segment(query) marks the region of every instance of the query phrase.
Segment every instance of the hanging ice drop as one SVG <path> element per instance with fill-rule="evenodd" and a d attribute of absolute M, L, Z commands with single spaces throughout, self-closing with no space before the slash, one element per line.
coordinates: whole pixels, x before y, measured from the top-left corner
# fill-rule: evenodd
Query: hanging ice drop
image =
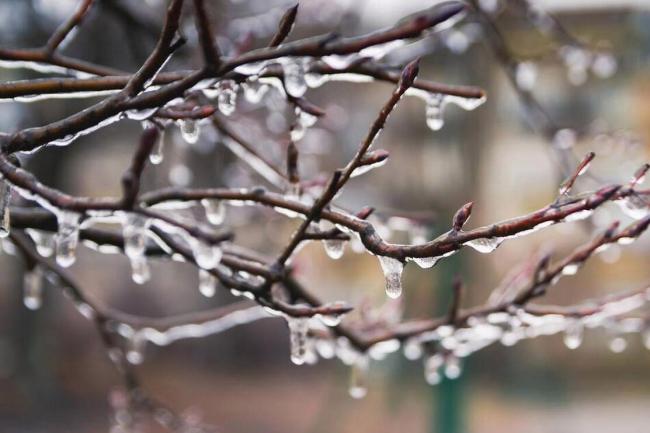
<path fill-rule="evenodd" d="M 499 238 L 493 237 L 489 238 L 478 238 L 467 242 L 464 244 L 481 253 L 487 254 L 492 252 L 499 246 L 500 242 Z"/>
<path fill-rule="evenodd" d="M 164 157 L 164 129 L 161 129 L 156 139 L 156 142 L 149 156 L 149 160 L 151 164 L 158 165 L 163 161 Z"/>
<path fill-rule="evenodd" d="M 206 297 L 213 297 L 215 293 L 217 280 L 215 276 L 208 271 L 204 269 L 199 269 L 199 290 L 202 295 Z"/>
<path fill-rule="evenodd" d="M 40 255 L 44 257 L 50 257 L 54 251 L 55 245 L 55 235 L 51 233 L 33 230 L 29 232 L 36 245 L 37 250 Z"/>
<path fill-rule="evenodd" d="M 200 268 L 207 269 L 213 269 L 220 261 L 222 257 L 222 250 L 217 246 L 215 246 L 200 240 L 194 239 L 192 245 L 193 254 L 197 264 Z"/>
<path fill-rule="evenodd" d="M 322 241 L 326 253 L 329 257 L 333 259 L 337 259 L 341 258 L 344 253 L 344 241 L 336 239 L 326 239 Z M 321 231 L 326 232 L 331 230 L 336 227 L 329 221 L 325 219 L 321 219 L 319 223 L 319 227 Z"/>
<path fill-rule="evenodd" d="M 287 317 L 287 321 L 290 333 L 290 339 L 291 361 L 297 365 L 301 365 L 305 363 L 307 351 L 308 325 L 308 318 L 303 318 Z"/>
<path fill-rule="evenodd" d="M 431 93 L 426 100 L 425 112 L 426 116 L 426 122 L 428 127 L 432 130 L 437 131 L 441 129 L 444 126 L 443 111 L 445 99 L 444 95 L 437 93 Z"/>
<path fill-rule="evenodd" d="M 126 353 L 126 358 L 128 362 L 134 365 L 142 364 L 144 360 L 144 353 L 146 346 L 146 339 L 141 336 L 136 332 L 128 341 Z"/>
<path fill-rule="evenodd" d="M 8 237 L 10 230 L 10 216 L 9 205 L 11 197 L 11 187 L 8 181 L 7 181 L 2 177 L 0 175 L 0 238 Z"/>
<path fill-rule="evenodd" d="M 67 211 L 61 211 L 58 215 L 58 232 L 56 236 L 56 260 L 59 265 L 63 267 L 70 267 L 75 261 L 77 256 L 75 256 L 79 238 L 79 222 L 81 215 L 75 212 Z"/>
<path fill-rule="evenodd" d="M 575 320 L 570 321 L 565 329 L 563 341 L 567 348 L 572 349 L 577 349 L 581 344 L 583 339 L 584 327 L 583 322 L 577 319 L 573 319 Z"/>
<path fill-rule="evenodd" d="M 378 256 L 386 281 L 386 292 L 387 296 L 394 299 L 399 297 L 401 295 L 402 291 L 401 277 L 404 266 L 403 262 L 387 256 Z"/>
<path fill-rule="evenodd" d="M 265 84 L 259 83 L 259 81 L 253 81 L 249 79 L 246 83 L 242 86 L 244 90 L 244 96 L 249 103 L 255 104 L 259 103 L 267 92 L 269 88 L 269 86 Z"/>
<path fill-rule="evenodd" d="M 440 373 L 440 369 L 444 363 L 444 358 L 441 354 L 437 353 L 427 357 L 425 360 L 425 364 L 424 368 L 425 378 L 428 384 L 433 385 L 439 384 L 442 378 Z"/>
<path fill-rule="evenodd" d="M 366 396 L 367 392 L 367 382 L 368 362 L 368 358 L 364 355 L 358 354 L 351 367 L 350 378 L 349 393 L 352 398 L 360 399 Z"/>
<path fill-rule="evenodd" d="M 138 256 L 132 257 L 131 256 L 130 261 L 132 269 L 132 277 L 133 281 L 137 284 L 143 284 L 147 282 L 151 277 L 150 270 L 146 256 L 142 255 Z"/>
<path fill-rule="evenodd" d="M 144 216 L 134 213 L 129 213 L 124 217 L 123 224 L 124 250 L 127 257 L 132 258 L 140 257 L 144 255 L 146 247 L 146 234 L 149 224 L 149 220 Z"/>
<path fill-rule="evenodd" d="M 206 216 L 209 222 L 214 225 L 219 225 L 223 223 L 225 216 L 226 209 L 224 204 L 221 200 L 217 199 L 204 199 L 200 201 L 205 210 Z"/>
<path fill-rule="evenodd" d="M 460 359 L 456 356 L 450 353 L 445 356 L 444 367 L 444 373 L 447 378 L 451 380 L 456 379 L 461 376 L 462 369 Z"/>
<path fill-rule="evenodd" d="M 300 97 L 304 95 L 307 89 L 307 85 L 305 81 L 305 70 L 304 61 L 299 58 L 297 59 L 289 59 L 283 63 L 284 82 L 287 93 L 294 97 Z"/>
<path fill-rule="evenodd" d="M 41 307 L 42 301 L 43 279 L 44 278 L 42 269 L 38 266 L 36 266 L 32 269 L 27 271 L 24 276 L 24 293 L 23 302 L 26 307 L 31 310 L 36 310 Z"/>
<path fill-rule="evenodd" d="M 305 133 L 309 127 L 313 126 L 316 122 L 318 118 L 315 116 L 303 110 L 296 106 L 296 110 L 295 110 L 297 118 L 296 126 L 291 130 L 291 140 L 296 142 L 303 138 Z"/>
<path fill-rule="evenodd" d="M 234 80 L 227 79 L 219 81 L 218 85 L 217 106 L 220 112 L 227 116 L 231 115 L 235 111 L 236 107 L 237 92 L 238 86 Z"/>
<path fill-rule="evenodd" d="M 184 119 L 179 121 L 181 135 L 184 140 L 189 144 L 194 144 L 198 141 L 200 133 L 200 129 L 199 125 L 196 120 L 192 119 Z"/>

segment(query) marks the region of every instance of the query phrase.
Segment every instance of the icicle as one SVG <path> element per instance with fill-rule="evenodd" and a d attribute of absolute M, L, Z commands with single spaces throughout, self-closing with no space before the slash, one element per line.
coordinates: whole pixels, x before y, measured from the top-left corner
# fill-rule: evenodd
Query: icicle
<path fill-rule="evenodd" d="M 620 335 L 617 335 L 611 339 L 609 344 L 609 348 L 612 352 L 617 353 L 622 353 L 627 347 L 627 341 L 624 337 Z"/>
<path fill-rule="evenodd" d="M 368 358 L 364 355 L 358 354 L 351 367 L 349 393 L 352 398 L 360 399 L 366 396 L 367 390 Z"/>
<path fill-rule="evenodd" d="M 29 233 L 35 243 L 38 252 L 41 256 L 46 257 L 50 257 L 54 251 L 55 244 L 54 241 L 55 237 L 54 234 L 32 230 L 30 230 Z"/>
<path fill-rule="evenodd" d="M 38 266 L 36 266 L 24 274 L 24 295 L 23 300 L 24 304 L 28 309 L 33 310 L 39 309 L 42 303 L 43 278 L 44 278 L 42 269 Z"/>
<path fill-rule="evenodd" d="M 200 201 L 205 210 L 206 216 L 209 222 L 214 225 L 221 225 L 225 219 L 225 215 L 226 209 L 224 204 L 222 200 L 216 199 L 204 199 Z"/>
<path fill-rule="evenodd" d="M 219 92 L 217 96 L 217 104 L 218 108 L 224 115 L 229 116 L 235 111 L 236 107 L 237 92 L 238 86 L 236 82 L 227 78 L 226 80 L 220 80 L 217 86 Z"/>
<path fill-rule="evenodd" d="M 428 95 L 426 101 L 426 105 L 425 109 L 427 126 L 432 130 L 436 131 L 441 129 L 444 126 L 443 111 L 445 100 L 445 96 L 441 94 L 437 93 L 432 93 Z"/>
<path fill-rule="evenodd" d="M 9 236 L 10 226 L 10 214 L 9 207 L 11 196 L 11 187 L 8 181 L 6 181 L 0 174 L 0 239 Z"/>
<path fill-rule="evenodd" d="M 450 353 L 445 356 L 444 365 L 444 373 L 447 378 L 451 380 L 456 379 L 461 376 L 462 370 L 461 363 L 459 358 Z"/>
<path fill-rule="evenodd" d="M 137 333 L 137 332 L 129 338 L 126 353 L 126 358 L 128 362 L 134 365 L 142 364 L 144 360 L 144 353 L 146 346 L 146 339 Z"/>
<path fill-rule="evenodd" d="M 130 262 L 132 269 L 132 277 L 133 281 L 137 284 L 143 284 L 147 282 L 151 277 L 150 270 L 146 256 L 143 255 L 139 256 L 130 258 Z"/>
<path fill-rule="evenodd" d="M 336 354 L 336 349 L 335 345 L 332 341 L 323 339 L 318 339 L 315 343 L 315 347 L 318 354 L 321 358 L 326 359 L 332 359 Z"/>
<path fill-rule="evenodd" d="M 340 259 L 344 253 L 344 241 L 336 239 L 326 239 L 322 241 L 326 253 L 330 258 L 335 259 Z M 322 232 L 326 232 L 332 230 L 336 226 L 329 221 L 325 219 L 321 219 L 319 223 L 319 227 Z"/>
<path fill-rule="evenodd" d="M 137 258 L 144 255 L 146 247 L 146 236 L 149 220 L 144 216 L 134 213 L 129 213 L 124 217 L 123 224 L 124 250 L 127 257 L 132 258 Z"/>
<path fill-rule="evenodd" d="M 309 318 L 303 318 L 287 317 L 286 319 L 289 327 L 290 335 L 290 340 L 291 360 L 295 365 L 300 365 L 304 364 L 306 360 L 308 332 L 309 328 L 308 323 Z"/>
<path fill-rule="evenodd" d="M 403 262 L 387 256 L 378 256 L 386 281 L 386 292 L 387 296 L 394 299 L 399 297 L 402 292 L 402 288 L 401 277 L 404 266 Z"/>
<path fill-rule="evenodd" d="M 196 120 L 192 119 L 184 119 L 179 121 L 180 130 L 182 138 L 189 144 L 194 144 L 198 141 L 200 133 L 200 129 L 199 125 Z"/>
<path fill-rule="evenodd" d="M 56 260 L 59 265 L 63 267 L 68 267 L 72 265 L 76 259 L 75 255 L 79 237 L 79 223 L 81 215 L 75 212 L 67 211 L 61 211 L 58 215 L 58 232 L 56 236 Z"/>
<path fill-rule="evenodd" d="M 199 269 L 199 290 L 202 295 L 206 297 L 213 297 L 215 293 L 217 280 L 215 276 L 208 271 L 203 269 Z"/>
<path fill-rule="evenodd" d="M 244 90 L 244 98 L 252 104 L 258 104 L 269 90 L 269 85 L 263 84 L 256 80 L 249 79 L 242 86 Z"/>
<path fill-rule="evenodd" d="M 439 353 L 428 356 L 425 361 L 424 374 L 425 372 L 425 378 L 428 384 L 433 385 L 439 384 L 441 380 L 440 369 L 444 363 L 444 357 Z"/>
<path fill-rule="evenodd" d="M 572 319 L 566 327 L 563 340 L 566 347 L 573 350 L 578 348 L 582 344 L 584 330 L 584 326 L 581 320 L 577 319 Z"/>
<path fill-rule="evenodd" d="M 150 271 L 145 253 L 146 249 L 147 229 L 150 221 L 144 216 L 134 213 L 130 213 L 125 216 L 123 221 L 124 250 L 126 255 L 130 260 L 132 271 L 132 278 L 135 283 L 139 284 L 143 284 L 150 279 Z"/>
<path fill-rule="evenodd" d="M 530 62 L 523 62 L 516 65 L 515 76 L 515 80 L 518 88 L 525 91 L 530 91 L 534 88 L 537 78 L 537 67 L 534 63 Z"/>
<path fill-rule="evenodd" d="M 300 97 L 304 95 L 307 89 L 307 85 L 305 81 L 305 64 L 303 59 L 288 59 L 283 65 L 284 82 L 287 93 L 294 97 Z"/>
<path fill-rule="evenodd" d="M 469 241 L 464 244 L 468 246 L 481 253 L 490 253 L 494 251 L 498 247 L 500 243 L 500 239 L 495 237 L 490 238 L 480 238 Z"/>
<path fill-rule="evenodd" d="M 307 129 L 315 124 L 318 118 L 315 116 L 303 110 L 298 107 L 297 106 L 295 110 L 297 118 L 297 125 L 291 131 L 291 140 L 295 142 L 302 139 Z"/>
<path fill-rule="evenodd" d="M 149 160 L 151 164 L 158 165 L 163 161 L 164 157 L 164 129 L 160 129 L 158 136 L 151 152 L 149 156 Z"/>
<path fill-rule="evenodd" d="M 192 248 L 194 257 L 198 266 L 201 268 L 209 270 L 215 268 L 222 258 L 222 250 L 217 246 L 212 245 L 200 240 L 194 239 L 192 243 Z"/>

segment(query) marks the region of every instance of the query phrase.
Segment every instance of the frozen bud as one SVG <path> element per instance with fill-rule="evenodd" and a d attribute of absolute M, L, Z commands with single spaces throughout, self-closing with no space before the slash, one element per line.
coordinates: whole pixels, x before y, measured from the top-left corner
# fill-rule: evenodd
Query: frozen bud
<path fill-rule="evenodd" d="M 461 207 L 454 215 L 452 221 L 452 227 L 454 231 L 460 231 L 466 222 L 467 222 L 471 215 L 473 204 L 473 202 L 469 202 Z"/>
<path fill-rule="evenodd" d="M 356 217 L 363 220 L 367 219 L 374 211 L 375 209 L 372 207 L 367 206 L 363 208 L 358 212 L 357 211 Z"/>
<path fill-rule="evenodd" d="M 398 92 L 402 93 L 406 91 L 414 82 L 419 72 L 419 66 L 420 58 L 416 58 L 416 59 L 407 64 L 402 71 L 398 84 Z"/>
<path fill-rule="evenodd" d="M 631 181 L 630 182 L 630 186 L 633 187 L 644 182 L 646 174 L 650 168 L 650 164 L 646 163 L 645 163 L 636 171 Z"/>

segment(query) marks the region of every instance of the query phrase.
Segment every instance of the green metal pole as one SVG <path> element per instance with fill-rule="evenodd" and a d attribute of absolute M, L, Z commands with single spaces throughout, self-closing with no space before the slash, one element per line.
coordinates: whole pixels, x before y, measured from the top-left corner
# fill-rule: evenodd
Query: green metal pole
<path fill-rule="evenodd" d="M 465 421 L 465 395 L 468 381 L 464 372 L 458 379 L 451 380 L 444 377 L 439 385 L 432 388 L 434 406 L 432 412 L 431 433 L 462 433 L 466 431 Z M 452 286 L 455 276 L 461 274 L 462 266 L 461 254 L 457 254 L 441 261 L 437 264 L 438 287 L 441 292 L 435 307 L 437 313 L 442 316 L 446 312 L 451 300 Z"/>

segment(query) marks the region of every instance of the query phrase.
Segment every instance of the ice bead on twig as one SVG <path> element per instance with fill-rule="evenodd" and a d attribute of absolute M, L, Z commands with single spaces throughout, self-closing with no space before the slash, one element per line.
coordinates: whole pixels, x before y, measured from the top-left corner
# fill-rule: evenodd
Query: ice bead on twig
<path fill-rule="evenodd" d="M 325 239 L 322 241 L 326 253 L 330 258 L 334 259 L 338 259 L 342 257 L 344 252 L 344 247 L 345 245 L 343 240 L 335 239 Z M 327 232 L 335 228 L 335 225 L 329 221 L 325 219 L 321 219 L 319 223 L 319 229 L 323 232 Z"/>

